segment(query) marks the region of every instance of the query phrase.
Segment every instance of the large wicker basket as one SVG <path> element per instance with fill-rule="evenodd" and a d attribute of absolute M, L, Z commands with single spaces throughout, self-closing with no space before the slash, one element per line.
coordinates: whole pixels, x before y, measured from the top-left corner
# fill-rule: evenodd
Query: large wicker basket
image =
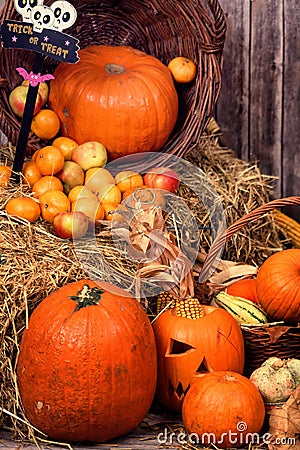
<path fill-rule="evenodd" d="M 225 38 L 226 26 L 224 14 L 217 0 L 115 0 L 89 1 L 71 0 L 78 13 L 76 22 L 67 33 L 79 39 L 80 49 L 94 44 L 113 45 L 129 45 L 156 57 L 166 64 L 175 56 L 182 55 L 192 59 L 197 65 L 197 76 L 195 81 L 188 86 L 177 86 L 180 106 L 178 121 L 172 134 L 161 150 L 181 156 L 198 145 L 199 137 L 212 115 L 221 87 L 222 52 Z M 30 70 L 33 62 L 33 52 L 15 49 L 0 49 L 0 129 L 14 146 L 17 142 L 21 123 L 13 114 L 8 102 L 9 92 L 23 81 L 15 68 L 20 66 Z M 7 0 L 0 16 L 0 24 L 5 19 L 22 20 L 14 8 L 13 0 Z M 30 152 L 42 146 L 40 140 L 31 133 L 28 140 L 28 151 Z M 46 57 L 44 64 L 44 73 L 52 73 L 58 62 Z M 45 4 L 52 4 L 51 0 L 45 0 Z"/>
<path fill-rule="evenodd" d="M 247 377 L 266 360 L 271 356 L 275 356 L 282 359 L 295 358 L 300 359 L 300 323 L 287 323 L 277 324 L 275 323 L 252 327 L 242 326 L 245 348 L 245 362 L 244 373 Z M 262 217 L 278 208 L 289 206 L 300 206 L 300 196 L 294 196 L 280 199 L 276 199 L 269 202 L 258 207 L 242 217 L 226 229 L 225 232 L 216 238 L 211 247 L 203 264 L 200 274 L 199 282 L 200 286 L 204 285 L 213 270 L 214 263 L 226 241 L 242 228 L 246 224 Z M 197 285 L 197 289 L 201 289 Z"/>

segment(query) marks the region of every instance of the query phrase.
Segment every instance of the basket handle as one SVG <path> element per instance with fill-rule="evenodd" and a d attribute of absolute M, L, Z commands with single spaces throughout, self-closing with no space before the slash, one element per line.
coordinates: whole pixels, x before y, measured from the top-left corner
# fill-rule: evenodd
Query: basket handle
<path fill-rule="evenodd" d="M 226 19 L 224 12 L 218 0 L 207 0 L 207 8 L 209 7 L 211 13 L 214 19 L 213 28 L 214 37 L 213 42 L 205 42 L 202 40 L 200 45 L 202 50 L 206 53 L 210 54 L 222 52 L 224 46 L 227 28 Z"/>
<path fill-rule="evenodd" d="M 225 232 L 216 238 L 213 243 L 207 254 L 202 266 L 201 273 L 200 271 L 198 282 L 202 283 L 206 282 L 210 275 L 213 268 L 213 264 L 218 257 L 218 253 L 230 237 L 237 232 L 241 228 L 248 223 L 261 217 L 265 214 L 277 208 L 288 206 L 300 206 L 300 196 L 292 196 L 281 199 L 277 199 L 260 206 L 253 210 L 249 213 L 243 216 L 226 229 Z"/>

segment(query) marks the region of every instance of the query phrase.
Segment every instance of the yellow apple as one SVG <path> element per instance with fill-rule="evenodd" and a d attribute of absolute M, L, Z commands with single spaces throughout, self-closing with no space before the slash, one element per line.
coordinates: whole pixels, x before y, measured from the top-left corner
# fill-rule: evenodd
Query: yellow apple
<path fill-rule="evenodd" d="M 86 171 L 91 168 L 96 167 L 103 167 L 106 163 L 108 158 L 106 149 L 103 144 L 95 141 L 91 141 L 84 143 L 75 148 L 72 154 L 71 159 L 82 167 L 83 170 Z"/>

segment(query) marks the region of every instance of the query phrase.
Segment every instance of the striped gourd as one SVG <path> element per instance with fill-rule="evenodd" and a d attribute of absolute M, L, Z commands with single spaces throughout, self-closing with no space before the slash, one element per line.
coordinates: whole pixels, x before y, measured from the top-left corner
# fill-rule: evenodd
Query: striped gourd
<path fill-rule="evenodd" d="M 214 302 L 220 307 L 226 310 L 234 316 L 238 323 L 243 324 L 255 325 L 256 324 L 263 324 L 268 322 L 267 316 L 263 309 L 256 304 L 249 300 L 239 297 L 233 296 L 224 292 L 220 292 L 214 297 Z"/>

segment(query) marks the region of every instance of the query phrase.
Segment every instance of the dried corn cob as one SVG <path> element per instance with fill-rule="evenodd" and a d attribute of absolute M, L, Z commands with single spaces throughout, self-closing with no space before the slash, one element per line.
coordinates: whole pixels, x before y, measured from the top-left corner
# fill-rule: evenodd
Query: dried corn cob
<path fill-rule="evenodd" d="M 178 316 L 187 318 L 195 320 L 200 318 L 204 316 L 204 312 L 202 307 L 198 299 L 193 297 L 189 297 L 189 298 L 178 300 L 175 307 L 176 309 L 176 315 Z"/>
<path fill-rule="evenodd" d="M 291 241 L 292 245 L 295 247 L 300 248 L 300 223 L 283 213 L 276 209 L 272 212 L 275 222 Z"/>
<path fill-rule="evenodd" d="M 167 307 L 175 309 L 177 316 L 183 317 L 191 319 L 196 319 L 201 318 L 204 314 L 203 309 L 198 299 L 193 297 L 189 297 L 185 299 L 180 299 L 176 298 L 173 294 L 166 292 L 159 294 L 157 301 L 157 314 Z"/>
<path fill-rule="evenodd" d="M 176 304 L 176 299 L 174 295 L 168 292 L 163 292 L 158 295 L 156 307 L 157 309 L 157 314 L 158 314 L 164 309 L 168 307 L 170 308 L 174 308 Z"/>

